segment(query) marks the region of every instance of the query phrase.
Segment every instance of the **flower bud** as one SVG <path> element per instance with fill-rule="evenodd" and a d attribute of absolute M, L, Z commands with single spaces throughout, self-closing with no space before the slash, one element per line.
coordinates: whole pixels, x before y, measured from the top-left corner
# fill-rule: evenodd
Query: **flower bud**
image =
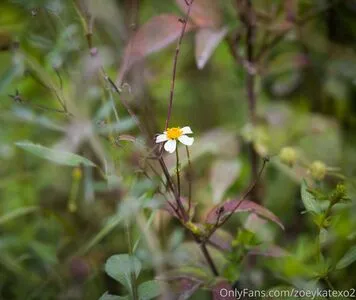
<path fill-rule="evenodd" d="M 332 193 L 330 197 L 330 199 L 331 203 L 335 204 L 341 201 L 345 201 L 350 199 L 347 198 L 347 194 L 346 187 L 344 184 L 338 183 L 340 184 L 337 184 L 336 188 Z"/>
<path fill-rule="evenodd" d="M 327 172 L 327 166 L 321 161 L 314 161 L 310 166 L 310 172 L 312 176 L 315 180 L 319 180 L 319 181 L 323 180 Z"/>
<path fill-rule="evenodd" d="M 296 163 L 297 158 L 297 154 L 294 148 L 290 147 L 285 147 L 283 148 L 282 148 L 279 154 L 279 155 L 281 162 L 291 167 Z"/>

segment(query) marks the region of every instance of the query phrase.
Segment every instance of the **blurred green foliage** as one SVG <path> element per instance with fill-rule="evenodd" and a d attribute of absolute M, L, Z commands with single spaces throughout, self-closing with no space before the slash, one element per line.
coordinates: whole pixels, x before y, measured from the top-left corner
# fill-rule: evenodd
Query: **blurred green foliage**
<path fill-rule="evenodd" d="M 127 289 L 105 274 L 105 262 L 112 254 L 133 252 L 143 267 L 137 282 L 157 295 L 156 286 L 149 281 L 160 275 L 160 259 L 166 267 L 205 281 L 212 279 L 206 266 L 196 265 L 202 258 L 180 223 L 157 209 L 165 201 L 158 191 L 159 180 L 146 178 L 147 166 L 143 157 L 149 156 L 154 134 L 163 131 L 167 112 L 174 46 L 170 45 L 146 58 L 127 73 L 120 97 L 100 74 L 102 68 L 115 80 L 133 29 L 134 1 L 6 0 L 0 3 L 0 272 L 0 299 L 97 299 L 108 290 L 112 294 L 127 295 Z M 229 255 L 211 248 L 212 255 L 228 280 L 240 287 L 254 287 L 259 289 L 308 288 L 313 283 L 326 288 L 329 281 L 337 290 L 355 288 L 356 194 L 355 182 L 356 76 L 356 1 L 295 1 L 300 15 L 314 15 L 304 26 L 295 26 L 265 57 L 257 76 L 258 112 L 260 119 L 257 126 L 252 127 L 248 119 L 244 68 L 236 63 L 225 40 L 221 41 L 203 70 L 198 70 L 194 57 L 194 34 L 187 32 L 181 48 L 171 124 L 192 126 L 196 140 L 191 152 L 194 169 L 193 199 L 197 202 L 197 216 L 201 217 L 221 199 L 235 199 L 249 184 L 250 168 L 246 142 L 252 142 L 260 155 L 270 154 L 271 159 L 263 178 L 263 204 L 281 220 L 285 227 L 285 232 L 270 222 L 264 223 L 253 214 L 239 214 L 227 223 L 224 239 L 231 242 Z M 266 1 L 256 3 L 256 10 L 269 16 L 275 8 L 278 17 L 259 31 L 255 39 L 256 47 L 263 45 L 263 33 L 278 34 L 285 21 L 284 1 Z M 142 0 L 138 8 L 138 23 L 142 24 L 163 13 L 183 15 L 174 1 Z M 240 27 L 231 1 L 220 1 L 223 22 L 231 32 Z M 126 99 L 147 132 L 143 137 L 119 99 Z M 335 201 L 329 212 L 330 195 L 336 195 L 338 182 L 343 182 L 349 201 Z M 92 42 L 99 55 L 89 54 L 86 19 L 94 17 Z M 227 171 L 226 166 L 233 166 L 231 183 L 211 181 Z M 198 284 L 193 299 L 210 299 L 210 294 Z M 294 149 L 292 160 L 281 159 L 278 155 L 284 146 Z M 315 170 L 316 160 L 325 163 L 325 173 Z M 257 246 L 263 256 L 246 255 Z M 173 158 L 167 157 L 167 165 L 174 174 Z M 183 159 L 181 169 L 188 164 Z"/>

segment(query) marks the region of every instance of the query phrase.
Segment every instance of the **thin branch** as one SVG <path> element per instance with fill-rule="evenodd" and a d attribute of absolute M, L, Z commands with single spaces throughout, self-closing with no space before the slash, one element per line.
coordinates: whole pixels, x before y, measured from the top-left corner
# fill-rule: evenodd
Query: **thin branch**
<path fill-rule="evenodd" d="M 165 199 L 168 204 L 177 215 L 177 216 L 180 220 L 181 216 L 178 208 L 174 206 L 174 204 L 169 200 L 165 194 L 166 193 L 161 192 L 158 187 L 157 191 L 156 192 L 162 195 Z M 166 186 L 166 185 L 159 173 L 154 168 L 151 164 L 146 162 L 151 169 L 155 176 L 156 175 L 159 179 L 160 183 L 164 186 Z M 149 179 L 152 181 L 153 181 L 153 179 L 143 168 L 142 170 L 143 174 Z"/>
<path fill-rule="evenodd" d="M 57 76 L 58 77 L 60 90 L 63 90 L 63 81 L 59 71 L 57 68 L 54 68 L 54 70 Z"/>
<path fill-rule="evenodd" d="M 183 221 L 187 221 L 188 219 L 183 205 L 179 196 L 175 185 L 170 175 L 167 167 L 162 157 L 160 157 L 158 161 L 159 161 L 161 167 L 166 178 L 168 185 L 173 193 L 175 197 L 176 202 L 181 214 L 182 215 Z"/>
<path fill-rule="evenodd" d="M 227 217 L 224 218 L 220 224 L 221 217 L 224 211 L 224 206 L 220 207 L 217 211 L 218 217 L 217 215 L 217 220 L 212 228 L 209 233 L 205 236 L 204 241 L 204 242 L 208 242 L 210 238 L 218 228 L 222 227 L 231 217 L 236 211 L 240 206 L 247 198 L 257 185 L 260 179 L 267 162 L 269 162 L 269 157 L 265 157 L 263 160 L 263 163 L 255 182 L 251 183 L 250 185 L 243 195 L 241 199 Z"/>
<path fill-rule="evenodd" d="M 184 20 L 180 20 L 183 24 L 181 33 L 178 42 L 175 52 L 174 60 L 173 64 L 173 68 L 171 84 L 169 103 L 166 122 L 165 125 L 165 130 L 168 128 L 172 110 L 174 95 L 175 84 L 177 67 L 178 60 L 180 49 L 182 42 L 186 29 L 190 13 L 194 0 L 187 0 L 186 3 L 188 6 L 187 12 L 185 17 Z"/>
<path fill-rule="evenodd" d="M 236 62 L 237 63 L 244 67 L 247 72 L 251 74 L 253 74 L 257 73 L 256 67 L 252 65 L 251 64 L 250 62 L 243 57 L 242 57 L 238 51 L 238 45 L 241 37 L 239 32 L 237 32 L 235 37 L 231 38 L 232 37 L 226 37 L 226 41 L 230 49 L 231 54 L 234 58 Z"/>
<path fill-rule="evenodd" d="M 294 27 L 292 25 L 291 27 L 287 29 L 281 33 L 275 36 L 270 42 L 260 49 L 259 53 L 256 56 L 256 61 L 258 61 L 269 51 L 281 42 L 285 37 Z M 311 12 L 307 14 L 303 17 L 296 21 L 296 25 L 301 26 L 305 25 L 307 23 L 321 13 L 322 13 L 337 5 L 341 2 L 340 0 L 336 0 L 321 9 Z"/>
<path fill-rule="evenodd" d="M 227 222 L 240 206 L 247 198 L 250 194 L 256 187 L 260 179 L 266 165 L 269 160 L 268 156 L 263 159 L 263 163 L 261 168 L 256 179 L 249 187 L 244 194 L 241 199 L 236 205 L 227 217 L 225 217 L 219 225 L 218 225 L 216 229 L 222 226 Z"/>
<path fill-rule="evenodd" d="M 180 171 L 179 167 L 180 169 L 179 155 L 178 148 L 176 151 L 176 167 L 177 183 L 177 190 L 179 200 L 181 196 L 181 192 L 180 175 Z"/>
<path fill-rule="evenodd" d="M 246 14 L 247 14 L 245 23 L 246 29 L 246 44 L 247 60 L 251 66 L 254 64 L 254 45 L 255 29 L 255 25 L 254 14 L 252 6 L 252 0 L 247 0 L 247 9 Z M 255 74 L 250 74 L 248 71 L 247 76 L 247 88 L 249 104 L 250 120 L 254 125 L 256 119 L 256 100 L 255 89 Z"/>
<path fill-rule="evenodd" d="M 130 107 L 128 103 L 122 98 L 124 97 L 119 97 L 120 100 L 123 105 L 131 117 L 135 122 L 142 134 L 146 133 L 145 132 L 145 130 L 141 124 L 138 118 Z M 112 79 L 107 75 L 103 69 L 102 70 L 104 78 L 111 86 L 116 93 L 120 95 L 121 93 L 121 89 L 119 89 Z"/>
<path fill-rule="evenodd" d="M 192 181 L 193 171 L 191 162 L 189 149 L 187 145 L 186 147 L 186 151 L 188 163 L 188 217 L 190 217 L 191 206 L 192 202 Z"/>
<path fill-rule="evenodd" d="M 205 258 L 208 263 L 209 266 L 211 270 L 214 275 L 214 276 L 218 277 L 219 275 L 219 273 L 211 256 L 208 250 L 205 242 L 200 244 L 200 247 Z"/>
<path fill-rule="evenodd" d="M 69 112 L 68 111 L 65 102 L 61 98 L 56 90 L 56 88 L 49 86 L 39 79 L 31 70 L 27 70 L 27 71 L 35 81 L 39 83 L 39 84 L 53 93 L 62 107 L 65 112 L 69 115 L 73 115 Z"/>
<path fill-rule="evenodd" d="M 36 104 L 24 99 L 21 95 L 18 90 L 16 90 L 15 95 L 9 95 L 10 99 L 11 98 L 17 103 L 28 106 L 32 107 L 46 111 L 64 114 L 70 117 L 74 116 L 73 115 L 67 111 L 59 109 L 53 108 L 48 107 Z"/>
<path fill-rule="evenodd" d="M 246 28 L 246 58 L 249 66 L 254 66 L 255 61 L 254 54 L 255 31 L 256 23 L 256 18 L 254 10 L 252 4 L 252 0 L 246 0 L 246 5 L 245 9 L 244 14 L 240 14 L 240 19 L 244 24 Z M 255 86 L 256 72 L 250 72 L 247 69 L 246 80 L 246 87 L 248 100 L 249 114 L 249 120 L 255 127 L 257 119 L 256 96 Z M 259 158 L 257 153 L 252 142 L 250 142 L 248 146 L 249 150 L 251 170 L 251 182 L 256 182 L 258 175 L 258 170 Z M 257 190 L 254 196 L 256 202 L 260 202 L 258 192 Z"/>

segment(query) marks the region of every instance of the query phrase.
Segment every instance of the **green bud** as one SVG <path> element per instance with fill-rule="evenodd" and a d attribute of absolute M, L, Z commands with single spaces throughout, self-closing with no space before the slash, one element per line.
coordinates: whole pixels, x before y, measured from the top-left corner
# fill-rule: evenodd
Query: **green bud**
<path fill-rule="evenodd" d="M 314 217 L 314 223 L 320 228 L 327 228 L 329 227 L 331 222 L 330 217 L 328 217 L 324 214 L 319 214 Z"/>
<path fill-rule="evenodd" d="M 313 178 L 314 179 L 320 181 L 324 179 L 327 172 L 327 168 L 326 164 L 321 161 L 314 161 L 310 166 L 309 170 Z"/>
<path fill-rule="evenodd" d="M 294 148 L 290 147 L 285 147 L 283 148 L 282 148 L 279 154 L 279 155 L 281 162 L 291 167 L 296 163 L 297 158 L 297 154 Z"/>
<path fill-rule="evenodd" d="M 348 200 L 347 195 L 346 188 L 344 184 L 337 184 L 336 188 L 335 189 L 332 193 L 330 197 L 330 201 L 334 204 L 339 202 L 341 201 Z"/>

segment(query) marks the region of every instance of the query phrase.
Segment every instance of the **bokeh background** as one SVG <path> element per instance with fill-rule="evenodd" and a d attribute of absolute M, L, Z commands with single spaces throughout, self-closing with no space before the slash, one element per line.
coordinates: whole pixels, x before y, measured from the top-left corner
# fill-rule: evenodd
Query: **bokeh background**
<path fill-rule="evenodd" d="M 155 134 L 163 131 L 166 118 L 177 33 L 182 25 L 177 21 L 185 12 L 175 1 L 148 0 L 136 1 L 2 0 L 0 7 L 0 299 L 98 299 L 106 290 L 121 295 L 123 288 L 103 272 L 105 261 L 114 253 L 128 253 L 127 231 L 144 268 L 140 281 L 157 277 L 152 250 L 141 232 L 148 223 L 160 247 L 160 256 L 168 268 L 189 263 L 190 239 L 179 223 L 157 209 L 161 199 L 155 194 L 156 182 L 145 178 L 146 166 L 142 158 L 147 157 Z M 227 223 L 226 229 L 234 238 L 238 225 L 244 222 L 259 240 L 288 252 L 290 256 L 267 255 L 241 261 L 233 254 L 225 254 L 226 276 L 229 280 L 238 279 L 241 285 L 265 289 L 298 286 L 314 280 L 320 266 L 315 260 L 317 228 L 309 214 L 303 214 L 304 208 L 300 193 L 301 178 L 311 176 L 307 166 L 316 160 L 323 161 L 330 171 L 319 187 L 329 192 L 340 181 L 344 181 L 351 201 L 337 208 L 324 243 L 326 262 L 323 267 L 336 264 L 355 243 L 356 101 L 356 2 L 324 0 L 262 1 L 254 3 L 258 21 L 254 41 L 256 54 L 262 51 L 262 59 L 255 67 L 258 122 L 252 134 L 248 111 L 246 84 L 246 70 L 231 54 L 228 37 L 234 38 L 244 26 L 238 19 L 233 1 L 219 1 L 196 17 L 200 26 L 227 30 L 220 39 L 212 41 L 197 38 L 197 28 L 190 28 L 183 39 L 179 59 L 171 124 L 192 127 L 196 141 L 191 151 L 194 168 L 193 197 L 198 204 L 197 215 L 202 216 L 222 199 L 233 198 L 242 193 L 249 183 L 251 170 L 247 144 L 253 134 L 254 149 L 262 156 L 268 153 L 272 158 L 263 176 L 261 203 L 280 218 L 285 227 L 284 231 L 270 222 L 263 225 L 244 213 Z M 97 164 L 100 168 L 63 166 L 33 155 L 15 144 L 24 141 L 77 153 Z M 329 278 L 337 290 L 355 287 L 355 263 L 331 272 Z M 290 167 L 281 163 L 277 154 L 285 146 L 294 147 L 300 158 L 300 164 Z M 119 99 L 125 99 L 147 132 L 142 136 Z M 135 33 L 153 17 L 170 15 L 169 23 L 156 21 L 134 40 Z M 119 97 L 101 74 L 102 68 L 123 90 Z M 210 293 L 204 288 L 195 293 L 192 299 L 210 299 Z M 198 69 L 197 58 L 212 50 L 205 64 Z M 281 34 L 280 41 L 267 50 L 268 41 Z M 245 57 L 245 42 L 242 37 L 237 52 Z M 138 146 L 126 141 L 138 137 Z M 68 113 L 63 111 L 60 101 L 65 102 Z M 173 157 L 167 157 L 167 163 L 173 167 Z M 217 44 L 207 51 L 209 41 Z M 125 224 L 133 220 L 129 230 Z"/>

